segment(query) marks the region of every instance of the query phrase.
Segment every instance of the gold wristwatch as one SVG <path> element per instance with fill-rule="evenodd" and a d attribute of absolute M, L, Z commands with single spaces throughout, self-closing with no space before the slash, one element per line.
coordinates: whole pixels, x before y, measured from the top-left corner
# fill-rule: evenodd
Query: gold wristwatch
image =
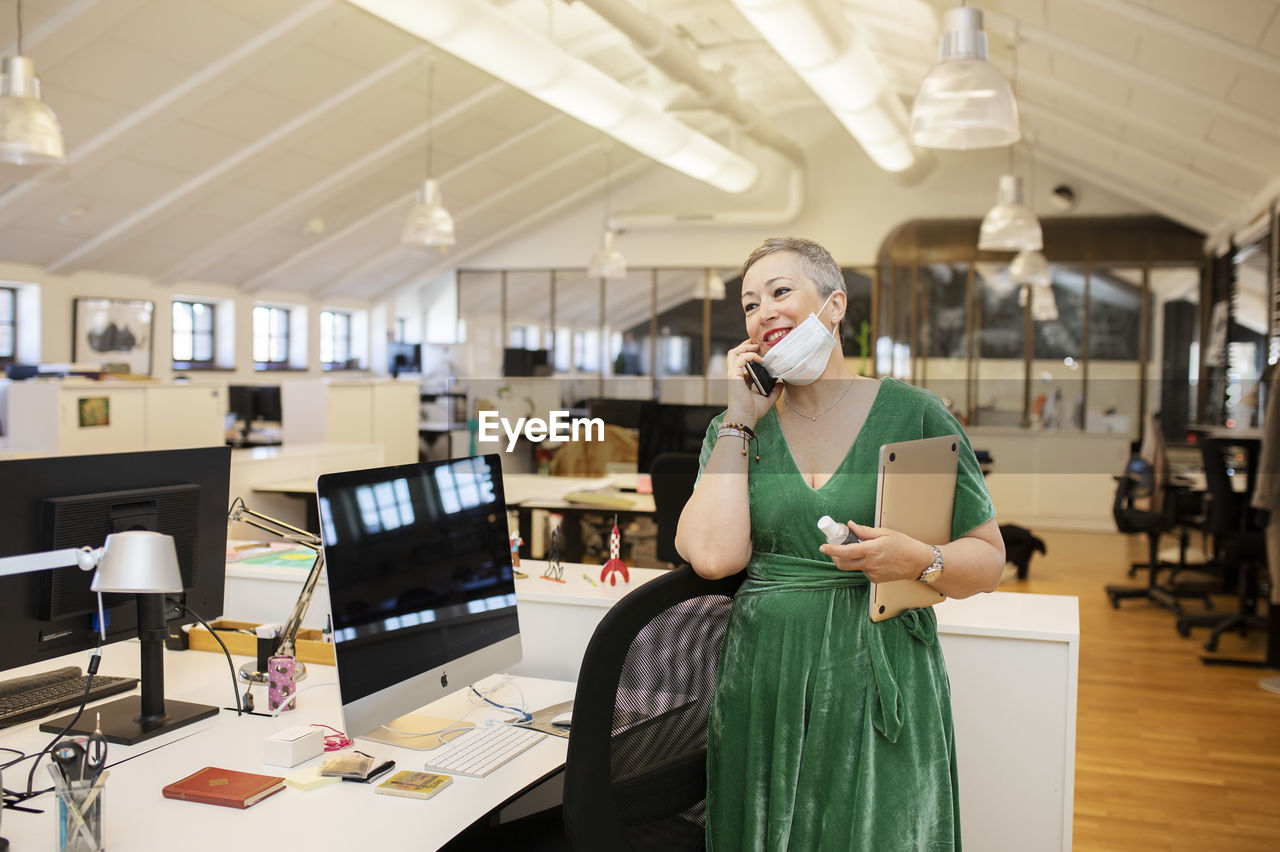
<path fill-rule="evenodd" d="M 920 582 L 927 584 L 932 584 L 942 575 L 944 566 L 943 557 L 942 553 L 939 547 L 934 545 L 930 545 L 933 551 L 933 559 L 930 565 L 925 568 L 917 579 Z"/>

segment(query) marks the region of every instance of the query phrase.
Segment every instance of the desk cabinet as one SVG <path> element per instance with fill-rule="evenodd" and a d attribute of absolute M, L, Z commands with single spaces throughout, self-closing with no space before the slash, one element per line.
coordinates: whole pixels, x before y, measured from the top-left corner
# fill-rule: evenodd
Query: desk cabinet
<path fill-rule="evenodd" d="M 225 444 L 226 386 L 220 382 L 153 383 L 71 380 L 12 382 L 7 393 L 10 450 L 55 455 L 160 450 L 221 445 Z M 96 410 L 109 412 L 105 423 L 90 425 L 81 415 L 82 401 L 105 399 L 107 403 Z"/>

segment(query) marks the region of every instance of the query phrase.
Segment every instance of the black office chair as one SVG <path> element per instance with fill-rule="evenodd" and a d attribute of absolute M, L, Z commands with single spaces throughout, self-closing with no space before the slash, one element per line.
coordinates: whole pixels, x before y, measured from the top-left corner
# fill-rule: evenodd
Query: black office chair
<path fill-rule="evenodd" d="M 650 468 L 655 511 L 655 519 L 658 529 L 656 547 L 656 555 L 659 560 L 676 565 L 683 561 L 675 548 L 675 535 L 680 515 L 693 490 L 697 477 L 699 467 L 698 454 L 668 452 L 657 455 Z"/>
<path fill-rule="evenodd" d="M 1212 534 L 1216 562 L 1235 569 L 1237 586 L 1237 611 L 1229 616 L 1213 615 L 1183 616 L 1178 619 L 1177 630 L 1185 637 L 1193 626 L 1209 626 L 1213 628 L 1203 647 L 1208 651 L 1216 651 L 1219 640 L 1224 633 L 1234 630 L 1245 636 L 1250 628 L 1267 629 L 1267 618 L 1257 613 L 1260 578 L 1267 565 L 1262 513 L 1249 507 L 1255 466 L 1260 442 L 1249 439 L 1205 438 L 1201 445 L 1208 496 L 1207 531 Z M 1247 477 L 1245 490 L 1238 492 L 1233 489 L 1228 467 L 1231 448 L 1242 445 L 1246 451 Z M 1214 658 L 1205 658 L 1205 662 L 1215 662 Z"/>
<path fill-rule="evenodd" d="M 686 564 L 632 591 L 604 615 L 586 649 L 578 679 L 564 780 L 563 809 L 566 832 L 572 848 L 588 850 L 674 850 L 703 848 L 705 827 L 707 719 L 715 684 L 720 649 L 732 601 L 745 573 L 715 581 L 704 580 Z"/>
<path fill-rule="evenodd" d="M 1150 497 L 1154 487 L 1154 476 L 1150 465 L 1143 459 L 1134 456 L 1129 462 L 1123 475 L 1114 477 L 1117 485 L 1113 503 L 1113 517 L 1119 531 L 1128 534 L 1142 533 L 1148 537 L 1148 584 L 1143 586 L 1106 585 L 1105 591 L 1113 607 L 1118 608 L 1122 599 L 1144 598 L 1178 614 L 1182 613 L 1180 597 L 1198 597 L 1211 607 L 1212 601 L 1204 589 L 1162 585 L 1159 581 L 1160 569 L 1166 566 L 1159 560 L 1159 546 L 1162 535 L 1176 525 L 1176 520 L 1168 514 L 1174 507 L 1172 501 L 1166 501 L 1166 512 L 1156 512 L 1140 509 L 1135 505 L 1136 501 Z"/>

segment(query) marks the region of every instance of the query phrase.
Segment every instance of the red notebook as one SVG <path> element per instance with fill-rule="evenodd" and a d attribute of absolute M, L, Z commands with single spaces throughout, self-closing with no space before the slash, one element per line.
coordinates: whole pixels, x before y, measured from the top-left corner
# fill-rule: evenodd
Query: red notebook
<path fill-rule="evenodd" d="M 164 787 L 162 793 L 163 797 L 244 809 L 278 792 L 285 787 L 284 778 L 211 767 L 206 767 L 191 775 Z"/>

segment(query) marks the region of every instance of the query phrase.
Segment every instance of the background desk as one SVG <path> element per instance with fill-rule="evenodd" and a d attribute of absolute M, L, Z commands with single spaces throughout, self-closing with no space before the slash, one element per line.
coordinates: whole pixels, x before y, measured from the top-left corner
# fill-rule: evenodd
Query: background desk
<path fill-rule="evenodd" d="M 217 716 L 132 747 L 110 745 L 108 764 L 137 757 L 112 767 L 104 791 L 105 847 L 130 852 L 170 852 L 175 849 L 205 850 L 243 844 L 254 849 L 325 850 L 374 848 L 434 849 L 527 788 L 561 771 L 568 741 L 551 735 L 482 780 L 456 776 L 449 787 L 428 801 L 374 794 L 373 785 L 340 783 L 309 792 L 289 788 L 246 810 L 164 799 L 160 788 L 207 765 L 280 776 L 323 762 L 319 756 L 289 770 L 262 763 L 263 739 L 276 730 L 317 721 L 341 728 L 337 689 L 332 685 L 335 669 L 314 665 L 298 696 L 299 709 L 274 718 L 222 712 Z M 231 695 L 230 675 L 222 654 L 189 651 L 165 653 L 167 697 L 227 705 Z M 56 844 L 55 798 L 49 794 L 30 803 L 48 809 L 41 815 L 5 811 L 2 830 L 16 852 L 53 849 Z M 531 709 L 573 698 L 573 683 L 519 680 Z M 137 675 L 139 650 L 135 641 L 104 648 L 102 673 Z M 0 731 L 0 745 L 38 752 L 50 739 L 33 722 Z M 359 740 L 356 747 L 377 757 L 395 758 L 397 769 L 422 770 L 426 753 Z M 457 693 L 428 708 L 430 714 L 455 718 L 471 706 L 464 695 Z M 29 764 L 5 774 L 7 787 L 24 786 Z M 43 760 L 35 781 L 43 788 L 51 783 Z M 501 716 L 481 709 L 469 718 L 479 720 Z M 260 705 L 266 705 L 265 689 L 254 689 Z M 69 661 L 84 666 L 82 654 Z M 498 696 L 517 697 L 513 690 Z"/>

